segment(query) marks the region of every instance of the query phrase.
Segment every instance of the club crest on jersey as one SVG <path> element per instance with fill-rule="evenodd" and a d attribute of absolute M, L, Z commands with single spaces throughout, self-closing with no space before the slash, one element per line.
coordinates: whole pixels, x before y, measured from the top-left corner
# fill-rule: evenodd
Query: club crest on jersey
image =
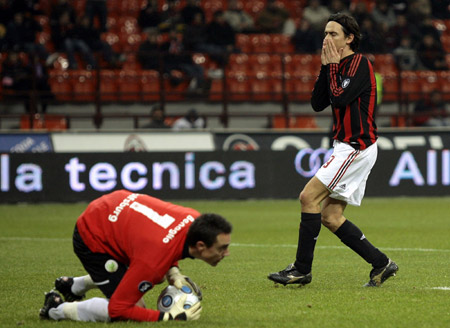
<path fill-rule="evenodd" d="M 342 88 L 346 88 L 350 83 L 350 79 L 345 79 L 342 83 Z"/>
<path fill-rule="evenodd" d="M 138 288 L 140 292 L 144 293 L 149 290 L 153 287 L 152 283 L 151 283 L 148 281 L 143 281 L 139 284 Z"/>

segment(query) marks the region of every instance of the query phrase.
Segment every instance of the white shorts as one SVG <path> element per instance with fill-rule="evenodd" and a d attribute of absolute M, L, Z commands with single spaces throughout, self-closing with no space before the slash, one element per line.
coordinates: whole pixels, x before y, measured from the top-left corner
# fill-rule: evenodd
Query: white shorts
<path fill-rule="evenodd" d="M 334 150 L 330 158 L 317 172 L 315 176 L 325 185 L 330 192 L 330 197 L 336 199 L 344 201 L 351 205 L 360 206 L 362 200 L 364 195 L 367 180 L 371 170 L 377 159 L 377 145 L 376 143 L 363 150 L 356 150 L 348 144 L 338 141 L 334 141 Z"/>

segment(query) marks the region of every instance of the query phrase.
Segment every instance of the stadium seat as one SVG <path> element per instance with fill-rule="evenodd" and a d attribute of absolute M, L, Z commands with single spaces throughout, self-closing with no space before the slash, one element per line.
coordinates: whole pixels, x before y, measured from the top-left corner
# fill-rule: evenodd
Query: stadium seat
<path fill-rule="evenodd" d="M 64 72 L 56 70 L 51 70 L 49 73 L 49 82 L 52 92 L 55 96 L 55 99 L 59 101 L 73 101 L 73 92 L 72 79 L 68 72 Z"/>
<path fill-rule="evenodd" d="M 242 51 L 243 53 L 247 53 L 252 52 L 252 47 L 250 43 L 250 40 L 249 35 L 243 34 L 236 34 L 236 47 Z"/>
<path fill-rule="evenodd" d="M 229 62 L 227 68 L 229 72 L 234 72 L 241 71 L 246 72 L 250 71 L 249 58 L 248 54 L 242 53 L 240 54 L 231 54 L 229 58 Z"/>
<path fill-rule="evenodd" d="M 143 70 L 140 75 L 141 84 L 142 90 L 142 98 L 144 101 L 148 101 L 152 102 L 160 100 L 160 90 L 161 92 L 159 73 L 153 70 Z"/>
<path fill-rule="evenodd" d="M 140 77 L 136 71 L 132 70 L 123 70 L 119 72 L 119 100 L 124 101 L 131 101 L 136 102 L 141 99 L 141 81 Z"/>
<path fill-rule="evenodd" d="M 254 101 L 272 101 L 274 97 L 273 94 L 272 86 L 271 82 L 266 74 L 259 74 L 261 75 L 249 78 L 249 83 L 251 94 L 251 99 Z"/>
<path fill-rule="evenodd" d="M 274 53 L 285 53 L 290 54 L 294 52 L 294 48 L 290 38 L 289 36 L 281 34 L 272 34 L 271 36 L 270 34 L 271 40 L 271 44 L 272 48 L 271 52 Z"/>
<path fill-rule="evenodd" d="M 440 71 L 438 75 L 439 83 L 441 90 L 443 93 L 443 97 L 445 101 L 449 102 L 450 100 L 450 72 L 448 71 Z"/>
<path fill-rule="evenodd" d="M 229 95 L 229 99 L 233 101 L 246 101 L 250 100 L 250 90 L 249 86 L 248 79 L 244 74 L 234 76 L 230 77 L 227 79 Z"/>
<path fill-rule="evenodd" d="M 374 71 L 379 73 L 381 74 L 390 73 L 395 72 L 393 73 L 398 73 L 398 68 L 396 64 L 394 56 L 391 54 L 376 54 L 371 56 L 375 57 L 374 58 L 373 67 L 374 67 Z"/>
<path fill-rule="evenodd" d="M 257 53 L 270 53 L 272 52 L 272 48 L 271 37 L 267 34 L 251 34 L 249 36 L 251 47 L 251 51 Z"/>
<path fill-rule="evenodd" d="M 419 84 L 421 88 L 421 92 L 424 93 L 429 93 L 434 90 L 438 90 L 442 87 L 440 85 L 440 81 L 438 78 L 438 74 L 434 71 L 420 71 L 419 74 Z"/>
<path fill-rule="evenodd" d="M 36 114 L 30 119 L 30 115 L 22 115 L 20 121 L 20 130 L 27 130 L 31 129 L 35 130 L 39 130 L 58 131 L 67 129 L 67 122 L 66 118 L 62 115 L 48 114 Z"/>
<path fill-rule="evenodd" d="M 310 101 L 311 97 L 311 93 L 314 87 L 314 82 L 315 84 L 316 77 L 312 75 L 307 71 L 297 71 L 293 76 L 288 75 L 289 78 L 286 81 L 286 90 L 290 99 L 294 101 L 298 101 L 305 102 Z"/>
<path fill-rule="evenodd" d="M 401 88 L 403 99 L 408 102 L 412 101 L 416 101 L 422 98 L 422 95 L 420 81 L 417 71 L 402 71 L 401 74 Z"/>
<path fill-rule="evenodd" d="M 214 101 L 219 101 L 223 100 L 223 81 L 221 80 L 212 80 L 211 85 L 211 87 L 209 93 L 209 100 Z"/>
<path fill-rule="evenodd" d="M 268 74 L 270 73 L 272 67 L 271 66 L 271 56 L 267 54 L 251 54 L 253 55 L 249 55 L 249 63 L 250 71 L 254 74 L 261 72 Z"/>
<path fill-rule="evenodd" d="M 119 99 L 118 94 L 118 81 L 117 76 L 115 71 L 111 70 L 102 70 L 100 73 L 100 99 L 103 101 L 116 101 Z"/>
<path fill-rule="evenodd" d="M 383 102 L 391 102 L 398 101 L 399 99 L 399 76 L 395 73 L 390 73 L 386 72 L 388 73 L 382 74 L 383 80 Z"/>
<path fill-rule="evenodd" d="M 278 128 L 282 129 L 287 128 L 295 128 L 310 129 L 314 129 L 318 128 L 315 118 L 310 116 L 289 116 L 286 123 L 286 118 L 284 114 L 279 114 L 272 117 L 272 128 Z"/>
<path fill-rule="evenodd" d="M 91 71 L 83 70 L 76 70 L 71 72 L 73 84 L 74 99 L 75 101 L 90 102 L 95 101 L 96 85 L 96 80 L 95 76 Z"/>

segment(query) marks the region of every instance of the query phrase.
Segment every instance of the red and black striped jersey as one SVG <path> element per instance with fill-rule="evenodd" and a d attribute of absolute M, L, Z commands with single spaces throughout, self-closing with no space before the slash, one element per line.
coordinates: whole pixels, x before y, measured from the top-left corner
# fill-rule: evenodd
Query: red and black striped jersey
<path fill-rule="evenodd" d="M 365 149 L 377 141 L 377 127 L 375 121 L 377 99 L 376 84 L 375 76 L 372 65 L 368 59 L 361 54 L 355 53 L 342 59 L 339 64 L 335 63 L 326 65 L 322 65 L 321 70 L 314 87 L 312 94 L 311 102 L 313 109 L 317 112 L 322 111 L 331 104 L 333 116 L 333 139 L 347 143 L 356 149 Z"/>

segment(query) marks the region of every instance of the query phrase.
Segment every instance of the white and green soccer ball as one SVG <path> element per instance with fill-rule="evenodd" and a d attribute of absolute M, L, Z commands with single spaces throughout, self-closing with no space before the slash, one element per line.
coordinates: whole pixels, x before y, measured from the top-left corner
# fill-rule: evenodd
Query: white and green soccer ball
<path fill-rule="evenodd" d="M 181 290 L 177 289 L 175 286 L 169 285 L 162 291 L 158 298 L 157 305 L 158 310 L 164 312 L 168 312 L 179 299 L 185 294 L 187 294 L 186 300 L 183 306 L 183 308 L 187 310 L 200 301 L 197 295 L 193 292 L 191 288 L 187 286 L 183 286 Z"/>

